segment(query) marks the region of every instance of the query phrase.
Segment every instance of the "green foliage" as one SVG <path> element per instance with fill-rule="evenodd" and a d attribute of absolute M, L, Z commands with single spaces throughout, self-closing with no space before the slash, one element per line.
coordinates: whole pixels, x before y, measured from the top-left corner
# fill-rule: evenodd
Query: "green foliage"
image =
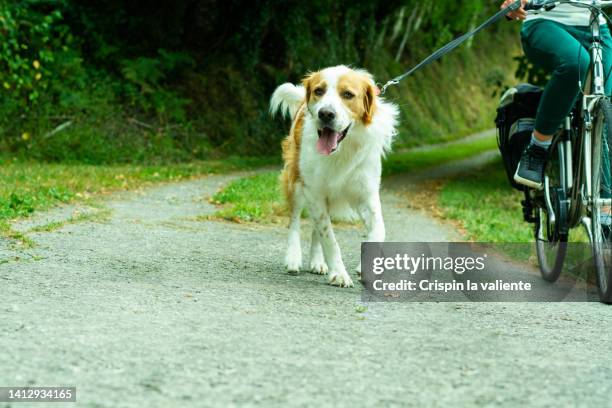
<path fill-rule="evenodd" d="M 31 0 L 15 3 L 11 6 L 0 7 L 0 32 L 3 38 L 0 44 L 0 83 L 7 98 L 3 98 L 4 103 L 12 103 L 11 108 L 27 111 L 39 102 L 41 96 L 51 88 L 54 81 L 67 81 L 65 65 L 78 64 L 78 58 L 71 49 L 74 43 L 74 39 L 66 25 L 62 24 L 62 10 L 63 2 L 57 2 L 50 6 L 46 2 Z"/>
<path fill-rule="evenodd" d="M 2 97 L 0 101 L 0 150 L 27 151 L 31 146 L 41 142 L 41 126 L 49 127 L 49 117 L 60 116 L 70 107 L 79 110 L 84 108 L 83 102 L 90 101 L 90 97 L 83 97 L 84 86 L 87 82 L 77 40 L 64 20 L 63 14 L 67 6 L 65 1 L 28 0 L 0 5 L 0 32 L 3 36 L 3 40 L 0 44 L 0 81 Z"/>
<path fill-rule="evenodd" d="M 522 55 L 514 58 L 518 63 L 517 68 L 515 75 L 517 78 L 522 79 L 531 84 L 538 86 L 544 86 L 547 84 L 550 77 L 550 73 L 545 70 L 541 67 L 534 65 L 526 56 Z"/>
<path fill-rule="evenodd" d="M 228 154 L 255 155 L 277 154 L 287 125 L 280 120 L 272 121 L 267 113 L 267 101 L 275 86 L 286 81 L 296 82 L 308 71 L 340 63 L 366 67 L 381 81 L 396 75 L 445 42 L 473 26 L 497 6 L 474 0 L 462 0 L 452 3 L 414 0 L 357 2 L 324 0 L 297 3 L 265 0 L 246 5 L 241 1 L 179 0 L 154 6 L 143 0 L 124 2 L 101 0 L 28 0 L 0 2 L 0 70 L 0 149 L 15 156 L 45 160 L 93 163 L 179 161 L 220 157 Z M 489 70 L 498 70 L 497 81 L 513 69 L 506 55 L 517 47 L 506 41 L 508 29 L 490 33 L 446 59 L 444 65 L 436 64 L 390 93 L 390 97 L 401 103 L 403 115 L 412 119 L 403 122 L 398 147 L 451 139 L 490 126 L 490 86 L 482 83 Z"/>
<path fill-rule="evenodd" d="M 188 54 L 179 52 L 170 52 L 160 49 L 156 58 L 141 57 L 121 60 L 121 72 L 126 82 L 123 89 L 130 105 L 141 109 L 147 112 L 155 112 L 160 123 L 165 125 L 171 122 L 186 122 L 185 106 L 191 103 L 189 99 L 181 97 L 171 90 L 164 87 L 168 82 L 168 78 L 178 74 L 182 70 L 194 67 L 194 61 Z"/>

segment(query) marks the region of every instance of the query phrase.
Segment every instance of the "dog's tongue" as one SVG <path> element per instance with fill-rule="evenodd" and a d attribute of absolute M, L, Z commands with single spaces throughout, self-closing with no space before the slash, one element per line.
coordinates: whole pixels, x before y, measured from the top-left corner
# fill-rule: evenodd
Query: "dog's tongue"
<path fill-rule="evenodd" d="M 338 141 L 342 134 L 327 128 L 322 129 L 322 130 L 317 143 L 317 150 L 320 154 L 325 155 L 329 155 L 336 149 L 338 145 Z"/>

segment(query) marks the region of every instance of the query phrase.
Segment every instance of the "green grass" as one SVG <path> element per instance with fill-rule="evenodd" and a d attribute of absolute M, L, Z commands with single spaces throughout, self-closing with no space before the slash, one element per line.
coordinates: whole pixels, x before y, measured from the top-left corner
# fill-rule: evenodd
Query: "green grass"
<path fill-rule="evenodd" d="M 238 222 L 245 221 L 254 221 L 264 219 L 270 219 L 275 215 L 281 215 L 284 211 L 284 206 L 279 184 L 278 176 L 279 172 L 269 172 L 246 178 L 242 178 L 230 183 L 230 184 L 213 196 L 212 201 L 216 204 L 225 205 L 222 209 L 217 212 L 216 216 L 221 218 Z"/>
<path fill-rule="evenodd" d="M 495 137 L 488 137 L 462 143 L 458 143 L 446 146 L 439 146 L 424 150 L 410 150 L 403 152 L 391 154 L 385 162 L 383 169 L 383 175 L 388 175 L 418 170 L 424 169 L 452 161 L 468 158 L 487 151 L 492 150 L 497 148 L 497 143 Z"/>
<path fill-rule="evenodd" d="M 41 225 L 31 228 L 27 233 L 34 232 L 51 232 L 61 228 L 67 225 L 72 224 L 78 223 L 86 221 L 95 222 L 103 222 L 109 219 L 111 214 L 111 210 L 104 208 L 92 212 L 82 213 L 76 214 L 65 220 L 59 221 L 54 221 Z"/>
<path fill-rule="evenodd" d="M 10 220 L 29 216 L 36 211 L 44 210 L 63 203 L 88 201 L 95 197 L 115 191 L 135 189 L 161 182 L 182 180 L 207 174 L 252 168 L 277 163 L 277 159 L 265 158 L 232 158 L 225 160 L 149 166 L 120 165 L 100 166 L 77 164 L 54 164 L 4 159 L 0 161 L 0 234 L 20 240 L 19 234 L 10 229 Z"/>
<path fill-rule="evenodd" d="M 460 223 L 467 233 L 466 239 L 481 242 L 495 242 L 514 243 L 533 242 L 533 225 L 523 221 L 521 201 L 524 197 L 523 193 L 511 188 L 508 182 L 501 158 L 481 169 L 455 178 L 445 183 L 441 190 L 438 201 L 445 217 Z M 570 242 L 588 242 L 588 238 L 582 227 L 570 231 Z"/>
<path fill-rule="evenodd" d="M 459 221 L 466 231 L 468 239 L 481 242 L 533 242 L 532 226 L 523 221 L 522 208 L 520 203 L 523 197 L 522 193 L 514 189 L 509 185 L 501 159 L 483 168 L 471 173 L 462 175 L 446 183 L 441 189 L 438 202 L 445 216 L 452 220 Z"/>
<path fill-rule="evenodd" d="M 528 261 L 533 258 L 535 251 L 534 247 L 525 252 L 525 245 L 511 245 L 515 243 L 533 243 L 533 226 L 523 221 L 522 207 L 520 203 L 524 194 L 509 185 L 501 158 L 481 169 L 459 176 L 445 183 L 440 191 L 438 198 L 438 203 L 444 217 L 460 224 L 467 240 L 478 242 L 495 243 L 509 243 L 505 246 L 496 246 L 497 250 L 515 260 Z"/>
<path fill-rule="evenodd" d="M 508 182 L 501 158 L 482 169 L 459 176 L 445 183 L 440 192 L 438 203 L 444 217 L 459 223 L 466 233 L 465 239 L 477 242 L 496 243 L 505 243 L 509 245 L 496 245 L 496 249 L 511 259 L 527 262 L 537 265 L 532 225 L 523 220 L 521 201 L 524 197 L 522 193 L 512 188 Z M 572 274 L 581 274 L 583 270 L 582 265 L 589 257 L 589 246 L 577 246 L 570 247 L 571 253 L 566 260 L 565 270 L 570 271 L 576 268 Z M 569 241 L 576 243 L 589 243 L 588 237 L 582 227 L 570 230 Z M 515 243 L 529 243 L 527 247 L 523 245 L 515 245 Z"/>
<path fill-rule="evenodd" d="M 237 180 L 229 184 L 219 192 L 213 196 L 212 201 L 222 207 L 215 215 L 215 217 L 238 222 L 277 222 L 281 216 L 286 216 L 286 208 L 284 200 L 280 192 L 278 180 L 278 172 L 270 172 Z M 385 162 L 383 172 L 386 175 L 417 170 L 421 170 L 448 162 L 468 158 L 488 150 L 495 149 L 497 145 L 494 137 L 472 140 L 447 146 L 437 146 L 424 150 L 420 149 L 392 154 Z"/>

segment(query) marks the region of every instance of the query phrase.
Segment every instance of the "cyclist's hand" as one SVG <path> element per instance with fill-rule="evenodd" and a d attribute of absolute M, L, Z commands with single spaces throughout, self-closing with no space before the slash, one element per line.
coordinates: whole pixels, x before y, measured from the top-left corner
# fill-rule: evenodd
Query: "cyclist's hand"
<path fill-rule="evenodd" d="M 523 7 L 527 2 L 529 0 L 521 0 L 522 5 L 521 8 L 513 12 L 507 14 L 507 17 L 514 20 L 525 20 L 527 16 L 527 12 L 523 9 Z M 500 8 L 502 9 L 508 6 L 514 2 L 516 0 L 505 0 L 501 6 Z"/>

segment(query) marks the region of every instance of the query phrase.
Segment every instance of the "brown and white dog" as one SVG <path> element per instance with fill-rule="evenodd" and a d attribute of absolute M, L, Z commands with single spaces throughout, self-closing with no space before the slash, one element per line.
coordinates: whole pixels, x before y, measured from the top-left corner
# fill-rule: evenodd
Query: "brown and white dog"
<path fill-rule="evenodd" d="M 300 87 L 287 82 L 278 87 L 271 97 L 270 110 L 273 115 L 279 111 L 290 116 L 293 121 L 289 136 L 282 143 L 284 169 L 281 175 L 281 184 L 290 209 L 291 217 L 285 265 L 289 272 L 298 272 L 302 264 L 302 255 L 300 239 L 300 215 L 305 204 L 314 225 L 310 254 L 310 271 L 320 274 L 329 273 L 329 284 L 345 287 L 354 286 L 346 269 L 333 231 L 330 217 L 347 219 L 357 213 L 367 228 L 367 242 L 381 242 L 386 238 L 379 193 L 382 157 L 390 150 L 397 122 L 398 108 L 378 96 L 378 91 L 371 75 L 367 71 L 341 66 L 336 66 L 306 75 Z"/>

